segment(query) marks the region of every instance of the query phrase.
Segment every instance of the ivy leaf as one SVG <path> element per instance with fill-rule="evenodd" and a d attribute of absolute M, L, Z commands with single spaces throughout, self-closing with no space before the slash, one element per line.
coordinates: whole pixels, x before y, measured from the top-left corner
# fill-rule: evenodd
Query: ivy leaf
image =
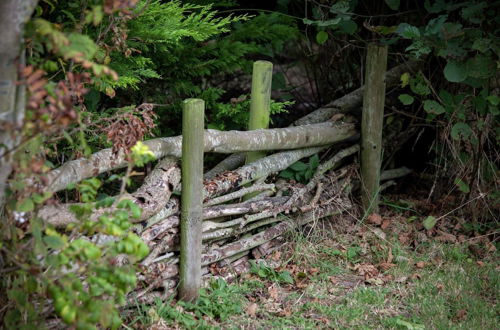
<path fill-rule="evenodd" d="M 323 44 L 327 41 L 329 36 L 327 32 L 323 31 L 319 31 L 316 36 L 316 40 L 318 44 L 322 45 Z"/>
<path fill-rule="evenodd" d="M 437 219 L 433 216 L 429 216 L 423 220 L 423 225 L 426 230 L 431 230 L 436 225 L 437 221 Z"/>
<path fill-rule="evenodd" d="M 400 94 L 398 98 L 401 102 L 402 104 L 407 105 L 411 105 L 414 101 L 414 97 L 410 95 L 406 94 Z"/>
<path fill-rule="evenodd" d="M 464 81 L 467 77 L 468 75 L 466 67 L 463 63 L 458 62 L 454 61 L 449 61 L 445 67 L 444 70 L 444 75 L 447 80 L 451 82 L 455 82 L 456 83 Z"/>
<path fill-rule="evenodd" d="M 398 10 L 400 6 L 400 0 L 385 0 L 385 2 L 388 6 L 390 9 L 394 10 Z"/>
<path fill-rule="evenodd" d="M 452 138 L 457 141 L 461 139 L 463 140 L 467 140 L 471 137 L 472 133 L 473 133 L 471 128 L 468 124 L 463 122 L 460 122 L 455 124 L 452 128 L 451 133 L 450 133 Z"/>
<path fill-rule="evenodd" d="M 468 193 L 470 192 L 470 188 L 468 184 L 463 181 L 462 179 L 458 178 L 457 177 L 454 181 L 455 185 L 457 185 L 459 190 L 464 193 Z"/>
<path fill-rule="evenodd" d="M 443 113 L 445 112 L 445 108 L 435 101 L 431 100 L 425 100 L 424 103 L 424 109 L 426 112 L 438 115 Z"/>

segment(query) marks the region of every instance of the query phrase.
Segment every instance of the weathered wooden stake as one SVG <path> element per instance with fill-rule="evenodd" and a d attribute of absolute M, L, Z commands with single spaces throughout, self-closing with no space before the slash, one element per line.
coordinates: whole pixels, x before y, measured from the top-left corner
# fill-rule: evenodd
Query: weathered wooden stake
<path fill-rule="evenodd" d="M 374 212 L 378 212 L 380 171 L 382 151 L 382 134 L 385 96 L 385 75 L 387 64 L 387 46 L 382 46 L 374 44 L 369 44 L 368 49 L 366 62 L 365 83 L 366 87 L 364 91 L 361 130 L 361 169 L 362 187 L 361 191 L 363 207 L 366 215 Z"/>
<path fill-rule="evenodd" d="M 253 66 L 251 94 L 250 116 L 249 121 L 248 130 L 265 129 L 269 128 L 270 114 L 270 99 L 271 93 L 272 73 L 273 63 L 266 61 L 256 61 Z M 265 156 L 265 151 L 257 151 L 255 152 L 248 152 L 246 158 L 246 163 L 252 162 Z"/>
<path fill-rule="evenodd" d="M 202 217 L 203 187 L 204 109 L 204 101 L 199 99 L 188 99 L 183 102 L 182 133 L 182 161 L 181 170 L 182 186 L 181 203 L 180 238 L 179 299 L 186 301 L 195 301 L 198 297 L 198 292 L 201 286 Z"/>
<path fill-rule="evenodd" d="M 271 96 L 272 74 L 273 64 L 268 61 L 255 61 L 253 67 L 251 93 L 250 115 L 249 120 L 248 130 L 265 129 L 269 128 L 270 116 L 270 100 Z M 253 162 L 266 156 L 266 151 L 254 151 L 246 153 L 246 164 Z M 256 193 L 245 195 L 244 200 L 246 200 L 256 195 Z"/>

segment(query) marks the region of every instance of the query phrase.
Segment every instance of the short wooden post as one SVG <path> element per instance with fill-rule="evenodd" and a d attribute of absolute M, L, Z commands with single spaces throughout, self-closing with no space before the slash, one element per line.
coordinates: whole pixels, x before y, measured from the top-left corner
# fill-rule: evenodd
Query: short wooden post
<path fill-rule="evenodd" d="M 265 129 L 269 128 L 270 116 L 270 102 L 271 96 L 272 74 L 273 64 L 268 61 L 255 61 L 253 67 L 251 93 L 250 115 L 249 120 L 248 130 Z M 266 156 L 266 151 L 253 151 L 251 152 L 247 152 L 246 159 L 246 164 L 253 162 Z M 248 200 L 258 193 L 252 193 L 245 196 L 243 199 Z"/>
<path fill-rule="evenodd" d="M 368 49 L 366 62 L 365 83 L 361 129 L 361 153 L 362 203 L 366 215 L 374 212 L 378 212 L 379 202 L 379 189 L 380 173 L 382 150 L 382 134 L 385 96 L 385 74 L 387 66 L 387 46 L 382 46 L 374 44 L 369 44 Z"/>
<path fill-rule="evenodd" d="M 199 99 L 188 99 L 183 102 L 182 133 L 182 162 L 181 166 L 182 174 L 181 214 L 180 227 L 180 264 L 179 273 L 180 277 L 179 286 L 179 299 L 192 302 L 197 299 L 199 290 L 201 286 L 201 265 L 202 231 L 203 175 L 204 121 L 204 101 Z"/>

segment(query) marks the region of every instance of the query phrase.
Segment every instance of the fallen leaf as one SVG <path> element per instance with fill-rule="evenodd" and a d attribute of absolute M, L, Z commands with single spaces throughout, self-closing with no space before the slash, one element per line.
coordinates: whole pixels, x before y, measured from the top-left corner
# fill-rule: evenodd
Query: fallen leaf
<path fill-rule="evenodd" d="M 358 272 L 358 274 L 364 276 L 366 280 L 374 277 L 378 275 L 379 273 L 378 269 L 373 265 L 371 264 L 365 263 L 361 263 L 363 264 L 358 264 L 354 266 L 354 270 Z"/>
<path fill-rule="evenodd" d="M 465 320 L 467 315 L 467 311 L 464 309 L 460 310 L 456 313 L 456 319 L 459 320 Z"/>
<path fill-rule="evenodd" d="M 382 219 L 380 215 L 376 213 L 373 213 L 368 216 L 367 221 L 368 223 L 376 225 L 381 225 L 382 223 Z"/>
<path fill-rule="evenodd" d="M 381 229 L 377 228 L 373 228 L 373 232 L 376 236 L 382 240 L 385 240 L 386 238 L 386 234 Z"/>
<path fill-rule="evenodd" d="M 485 265 L 483 261 L 476 261 L 476 263 L 479 267 L 483 267 Z"/>
<path fill-rule="evenodd" d="M 275 251 L 272 255 L 271 259 L 275 261 L 279 261 L 281 257 L 281 252 L 279 251 Z"/>
<path fill-rule="evenodd" d="M 440 235 L 435 238 L 438 241 L 446 243 L 453 243 L 457 242 L 457 238 L 455 235 L 448 233 L 440 231 L 437 232 L 440 234 Z"/>
<path fill-rule="evenodd" d="M 440 283 L 439 282 L 436 286 L 436 288 L 438 291 L 442 291 L 444 289 L 444 285 Z"/>
<path fill-rule="evenodd" d="M 246 314 L 252 317 L 254 317 L 256 314 L 258 307 L 259 306 L 255 303 L 252 303 L 248 305 L 246 309 Z"/>
<path fill-rule="evenodd" d="M 309 269 L 309 273 L 313 275 L 319 272 L 319 268 L 314 267 Z"/>
<path fill-rule="evenodd" d="M 269 294 L 271 299 L 276 300 L 277 300 L 279 295 L 278 288 L 275 286 L 271 286 L 268 288 L 268 292 Z"/>
<path fill-rule="evenodd" d="M 328 276 L 329 281 L 333 284 L 334 284 L 334 285 L 338 283 L 338 279 L 336 277 L 332 276 Z"/>
<path fill-rule="evenodd" d="M 385 262 L 379 264 L 379 268 L 383 271 L 385 271 L 397 265 L 394 265 L 396 264 Z"/>
<path fill-rule="evenodd" d="M 291 316 L 292 312 L 290 308 L 286 308 L 284 309 L 277 314 L 282 317 L 287 317 Z"/>
<path fill-rule="evenodd" d="M 421 279 L 421 275 L 417 273 L 411 275 L 411 279 L 415 280 L 420 279 Z"/>
<path fill-rule="evenodd" d="M 386 283 L 390 282 L 394 280 L 394 276 L 390 274 L 385 275 L 383 277 L 383 281 Z"/>
<path fill-rule="evenodd" d="M 410 238 L 409 234 L 400 234 L 398 238 L 401 244 L 406 245 L 408 245 L 410 242 Z"/>
<path fill-rule="evenodd" d="M 369 278 L 365 280 L 366 283 L 374 285 L 379 286 L 384 284 L 384 281 L 380 278 Z"/>
<path fill-rule="evenodd" d="M 490 242 L 488 242 L 487 244 L 486 242 L 487 250 L 488 252 L 492 253 L 496 251 L 497 250 L 495 246 L 495 245 Z"/>
<path fill-rule="evenodd" d="M 393 259 L 392 249 L 393 248 L 389 247 L 388 256 L 386 262 L 387 263 L 392 263 Z"/>
<path fill-rule="evenodd" d="M 417 268 L 423 269 L 425 267 L 426 263 L 422 261 L 417 262 L 415 265 Z"/>
<path fill-rule="evenodd" d="M 400 277 L 396 279 L 395 278 L 395 282 L 400 283 L 405 283 L 408 279 L 409 278 L 405 276 L 401 276 L 403 277 Z"/>
<path fill-rule="evenodd" d="M 381 225 L 381 229 L 384 230 L 385 230 L 390 226 L 391 222 L 389 219 L 384 219 Z"/>

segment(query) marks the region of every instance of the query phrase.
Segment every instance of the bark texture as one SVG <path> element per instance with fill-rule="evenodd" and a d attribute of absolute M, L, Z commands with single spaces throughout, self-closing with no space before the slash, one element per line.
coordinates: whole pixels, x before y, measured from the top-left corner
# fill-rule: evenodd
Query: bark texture
<path fill-rule="evenodd" d="M 142 209 L 141 217 L 138 219 L 130 219 L 133 221 L 140 222 L 150 218 L 161 211 L 167 205 L 174 187 L 179 184 L 181 177 L 180 169 L 178 168 L 176 159 L 171 157 L 167 157 L 158 164 L 145 180 L 144 184 L 134 193 L 123 197 L 130 199 Z M 73 222 L 79 221 L 74 214 L 70 210 L 72 204 L 63 204 L 61 205 L 51 205 L 43 207 L 38 213 L 38 216 L 47 223 L 51 224 L 57 227 L 61 227 Z M 97 220 L 99 216 L 114 211 L 113 207 L 109 208 L 102 208 L 95 211 L 91 218 L 93 220 Z"/>
<path fill-rule="evenodd" d="M 0 39 L 0 212 L 3 207 L 5 190 L 7 187 L 7 180 L 12 170 L 11 160 L 13 152 L 20 140 L 20 134 L 24 117 L 25 105 L 25 87 L 17 84 L 18 78 L 18 66 L 23 64 L 21 55 L 24 51 L 23 42 L 22 38 L 25 24 L 31 16 L 38 0 L 2 0 L 0 3 L 0 31 L 2 31 L 2 36 Z"/>
<path fill-rule="evenodd" d="M 204 152 L 230 153 L 261 150 L 284 150 L 331 144 L 355 135 L 354 125 L 348 124 L 330 123 L 326 123 L 289 128 L 247 131 L 232 131 L 224 132 L 210 129 L 205 131 L 204 144 Z M 113 169 L 121 168 L 126 166 L 124 155 L 113 156 L 111 149 L 104 149 L 92 155 L 88 158 L 82 158 L 68 162 L 47 174 L 48 185 L 44 190 L 54 192 L 65 189 L 68 185 Z M 181 157 L 182 136 L 155 139 L 144 142 L 158 159 L 168 156 Z"/>

